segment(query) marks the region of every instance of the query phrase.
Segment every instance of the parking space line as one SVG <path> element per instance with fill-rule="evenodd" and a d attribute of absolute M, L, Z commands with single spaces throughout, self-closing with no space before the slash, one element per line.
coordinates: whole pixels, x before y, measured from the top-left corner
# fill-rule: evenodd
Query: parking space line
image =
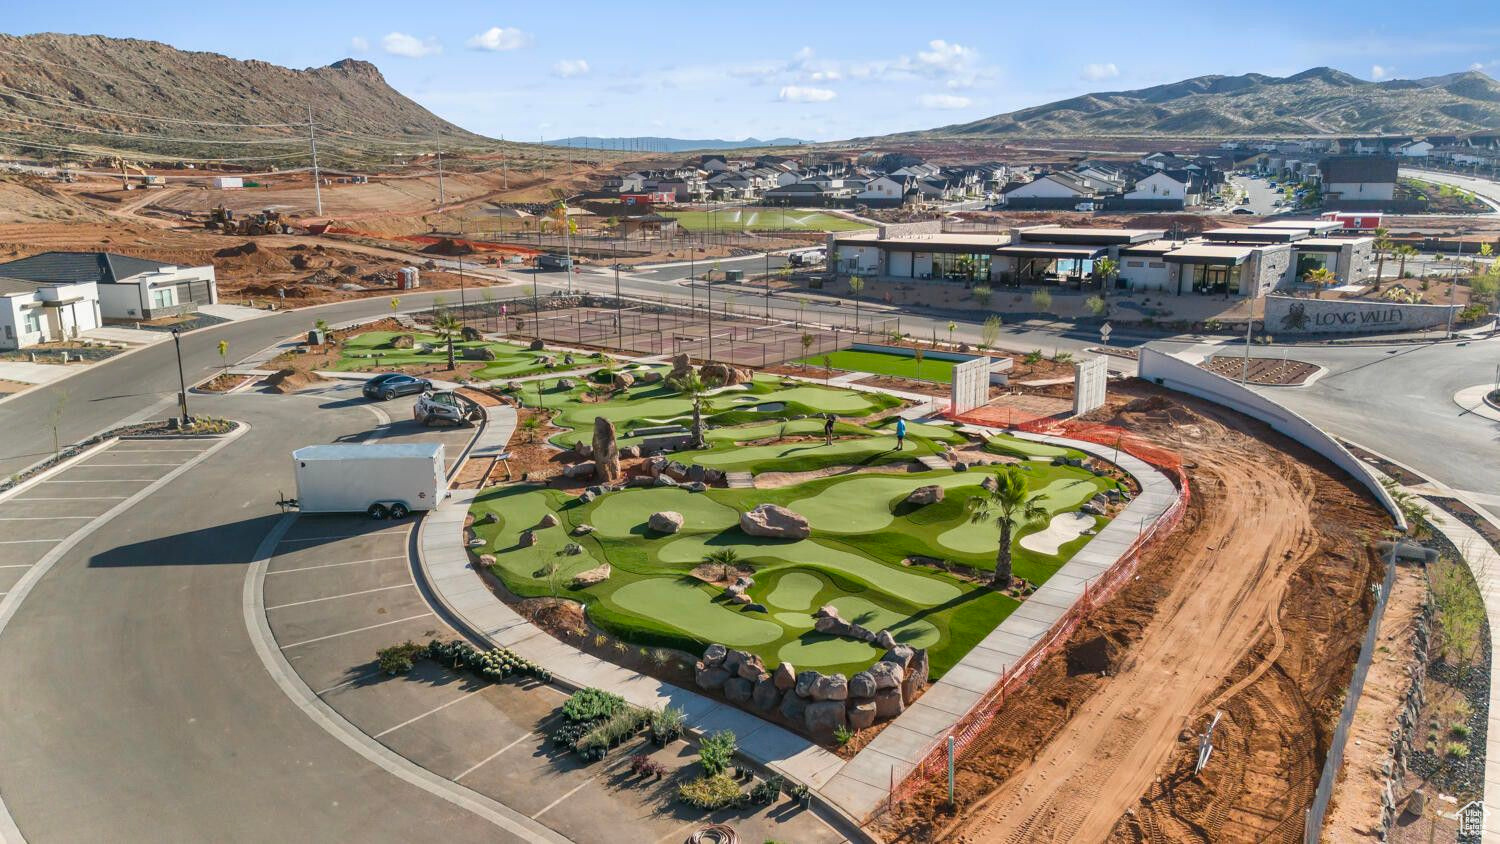
<path fill-rule="evenodd" d="M 524 733 L 492 754 L 453 778 L 455 782 L 460 780 L 501 755 L 523 741 L 534 736 L 546 736 L 545 730 L 539 729 Z M 540 724 L 545 724 L 556 719 L 560 715 L 553 715 L 543 720 Z"/>
<path fill-rule="evenodd" d="M 459 697 L 382 731 L 373 735 L 374 738 L 378 739 L 390 733 L 458 703 L 484 691 L 490 687 L 487 685 L 464 694 Z"/>
<path fill-rule="evenodd" d="M 594 777 L 590 777 L 565 793 L 530 817 L 535 821 L 543 814 L 561 803 L 578 792 L 580 790 L 594 781 Z"/>
<path fill-rule="evenodd" d="M 41 543 L 54 543 L 61 542 L 63 539 L 49 539 L 34 539 L 10 540 L 0 541 L 0 545 L 20 544 Z"/>
<path fill-rule="evenodd" d="M 338 563 L 322 564 L 311 566 L 271 571 L 266 572 L 266 576 L 307 571 L 375 562 L 394 560 L 403 560 L 407 559 L 406 555 L 395 555 Z"/>
<path fill-rule="evenodd" d="M 181 465 L 180 462 L 158 463 L 88 463 L 87 462 L 77 464 L 72 468 L 100 468 L 104 467 L 119 468 L 129 468 L 159 466 L 176 466 Z"/>
<path fill-rule="evenodd" d="M 359 676 L 323 690 L 313 693 L 320 697 L 323 695 L 376 676 L 382 673 L 379 669 L 376 669 Z"/>
<path fill-rule="evenodd" d="M 328 635 L 280 646 L 284 650 L 357 633 L 431 616 L 434 614 L 429 611 L 405 618 L 376 624 Z"/>
<path fill-rule="evenodd" d="M 202 453 L 207 449 L 162 449 L 152 448 L 140 449 L 114 448 L 112 453 L 183 453 L 190 453 L 195 454 Z"/>
<path fill-rule="evenodd" d="M 0 517 L 0 522 L 11 521 L 51 521 L 59 519 L 91 520 L 98 517 L 92 516 L 64 515 L 55 515 L 57 516 L 39 517 Z"/>
<path fill-rule="evenodd" d="M 416 584 L 407 583 L 352 592 L 287 603 L 265 607 L 267 611 L 299 606 L 326 601 L 378 592 L 410 587 L 414 588 Z"/>
<path fill-rule="evenodd" d="M 38 484 L 71 483 L 149 483 L 154 482 L 158 478 L 144 479 L 127 479 L 51 479 L 38 481 Z"/>
<path fill-rule="evenodd" d="M 0 569 L 19 568 L 29 568 L 34 564 L 7 564 L 3 565 L 0 565 Z"/>
<path fill-rule="evenodd" d="M 330 541 L 388 535 L 404 535 L 409 533 L 409 529 L 377 531 L 363 534 L 353 534 L 283 539 L 279 541 L 283 544 L 297 542 Z"/>
<path fill-rule="evenodd" d="M 31 501 L 76 501 L 99 500 L 124 500 L 129 496 L 79 496 L 77 497 L 17 497 L 9 500 L 22 502 Z"/>

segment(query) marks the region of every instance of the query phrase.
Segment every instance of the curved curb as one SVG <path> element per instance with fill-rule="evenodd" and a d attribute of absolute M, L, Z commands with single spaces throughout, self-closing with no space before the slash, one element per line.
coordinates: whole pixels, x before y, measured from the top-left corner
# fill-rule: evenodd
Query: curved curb
<path fill-rule="evenodd" d="M 265 616 L 263 587 L 267 566 L 276 546 L 298 516 L 290 513 L 282 516 L 260 544 L 246 573 L 242 596 L 242 612 L 247 634 L 265 669 L 288 699 L 316 725 L 338 741 L 387 773 L 477 816 L 525 841 L 552 844 L 567 844 L 567 839 L 510 808 L 474 791 L 437 775 L 401 756 L 367 735 L 316 695 L 285 658 L 276 643 Z"/>
<path fill-rule="evenodd" d="M 54 546 L 43 558 L 33 565 L 0 602 L 0 635 L 36 583 L 64 556 L 82 540 L 130 509 L 142 500 L 193 468 L 250 430 L 248 423 L 239 422 L 235 430 L 221 436 L 220 441 L 117 504 Z M 26 841 L 0 796 L 0 841 L 18 844 Z M 94 448 L 38 476 L 43 477 L 68 466 L 85 455 L 93 455 L 119 440 L 110 440 L 107 445 Z"/>
<path fill-rule="evenodd" d="M 1455 393 L 1452 398 L 1455 404 L 1467 413 L 1479 416 L 1494 421 L 1500 422 L 1500 408 L 1493 404 L 1489 398 L 1489 393 L 1495 390 L 1494 385 L 1486 384 L 1469 387 Z"/>

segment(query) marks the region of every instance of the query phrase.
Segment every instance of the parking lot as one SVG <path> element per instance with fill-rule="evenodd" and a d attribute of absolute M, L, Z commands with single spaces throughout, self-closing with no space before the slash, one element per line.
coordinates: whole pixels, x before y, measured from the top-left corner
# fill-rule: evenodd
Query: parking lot
<path fill-rule="evenodd" d="M 299 515 L 276 544 L 261 583 L 264 611 L 276 645 L 310 690 L 363 732 L 421 767 L 506 805 L 575 841 L 681 841 L 707 818 L 675 802 L 676 777 L 671 773 L 659 782 L 636 784 L 627 769 L 630 755 L 647 751 L 683 776 L 696 776 L 695 754 L 682 741 L 659 750 L 643 739 L 613 752 L 604 762 L 585 766 L 572 753 L 556 751 L 547 740 L 566 692 L 536 682 L 490 684 L 424 661 L 409 676 L 391 678 L 375 669 L 376 650 L 395 643 L 459 637 L 426 603 L 413 578 L 409 553 L 418 520 L 375 521 L 361 515 Z M 842 838 L 812 814 L 783 801 L 767 810 L 722 813 L 714 819 L 732 822 L 748 840 L 837 841 Z M 409 420 L 410 398 L 377 405 L 393 419 L 359 439 L 366 442 L 444 441 L 450 462 L 457 458 L 476 429 L 422 428 Z M 337 400 L 348 388 L 335 388 L 326 394 Z"/>
<path fill-rule="evenodd" d="M 119 440 L 91 452 L 68 468 L 15 490 L 0 500 L 0 597 L 4 596 L 46 555 L 72 535 L 88 529 L 110 510 L 223 441 L 220 439 L 166 439 Z"/>

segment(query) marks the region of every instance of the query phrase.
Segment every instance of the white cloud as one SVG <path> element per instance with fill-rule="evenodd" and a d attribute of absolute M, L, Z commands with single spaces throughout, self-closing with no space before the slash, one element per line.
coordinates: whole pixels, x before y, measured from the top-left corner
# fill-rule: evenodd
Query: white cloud
<path fill-rule="evenodd" d="M 973 103 L 969 97 L 945 94 L 928 94 L 920 97 L 920 104 L 925 108 L 932 109 L 951 110 L 967 108 Z"/>
<path fill-rule="evenodd" d="M 917 60 L 920 65 L 931 70 L 947 73 L 955 73 L 965 69 L 977 58 L 977 50 L 955 43 L 950 43 L 940 39 L 929 41 L 929 50 L 917 52 Z"/>
<path fill-rule="evenodd" d="M 1084 66 L 1082 76 L 1086 81 L 1100 81 L 1106 79 L 1118 77 L 1120 73 L 1116 65 L 1112 63 L 1091 63 Z"/>
<path fill-rule="evenodd" d="M 380 44 L 386 52 L 395 55 L 411 58 L 420 58 L 442 52 L 442 47 L 436 38 L 431 37 L 423 39 L 401 32 L 392 32 L 383 37 Z"/>
<path fill-rule="evenodd" d="M 505 51 L 517 49 L 527 46 L 531 43 L 531 35 L 517 28 L 511 27 L 492 27 L 487 30 L 469 39 L 466 45 L 471 49 L 489 51 Z"/>
<path fill-rule="evenodd" d="M 813 71 L 806 74 L 806 80 L 813 82 L 824 82 L 837 81 L 842 79 L 842 73 L 836 69 L 821 70 Z"/>
<path fill-rule="evenodd" d="M 571 78 L 589 73 L 590 67 L 587 61 L 583 59 L 566 59 L 557 62 L 552 66 L 553 74 L 563 78 Z"/>
<path fill-rule="evenodd" d="M 779 94 L 779 99 L 784 102 L 827 102 L 836 98 L 836 92 L 830 89 L 804 86 L 789 85 L 781 88 Z"/>
<path fill-rule="evenodd" d="M 361 36 L 354 36 L 351 40 L 350 45 L 353 50 L 359 52 L 364 52 L 369 50 L 370 46 L 369 41 L 365 38 Z"/>
<path fill-rule="evenodd" d="M 1387 79 L 1395 72 L 1395 68 L 1376 64 L 1371 66 L 1370 76 L 1372 80 L 1378 81 Z"/>

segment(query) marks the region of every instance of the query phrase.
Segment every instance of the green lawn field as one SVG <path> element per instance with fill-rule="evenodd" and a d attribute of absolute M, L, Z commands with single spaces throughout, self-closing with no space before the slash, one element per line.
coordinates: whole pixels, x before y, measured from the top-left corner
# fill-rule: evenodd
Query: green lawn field
<path fill-rule="evenodd" d="M 349 338 L 342 346 L 340 359 L 331 366 L 335 371 L 379 371 L 414 365 L 447 365 L 447 343 L 436 335 L 409 331 L 416 343 L 428 343 L 434 350 L 425 354 L 414 349 L 395 349 L 389 344 L 400 332 L 372 331 Z M 461 361 L 463 348 L 488 347 L 496 353 L 496 360 L 487 362 L 474 373 L 475 377 L 485 379 L 513 378 L 545 371 L 538 358 L 549 353 L 528 351 L 525 347 L 505 343 L 481 341 L 455 341 L 455 361 Z"/>
<path fill-rule="evenodd" d="M 682 228 L 694 232 L 711 230 L 744 231 L 766 230 L 775 231 L 820 231 L 837 232 L 871 228 L 870 226 L 818 211 L 757 207 L 744 207 L 711 212 L 701 211 L 668 211 L 662 213 L 677 219 Z"/>
<path fill-rule="evenodd" d="M 923 360 L 919 367 L 914 357 L 881 352 L 842 350 L 829 355 L 833 368 L 850 371 L 855 371 L 906 378 L 915 378 L 943 383 L 950 383 L 955 362 L 928 358 Z M 814 367 L 823 367 L 824 356 L 818 355 L 802 359 L 799 363 Z"/>

